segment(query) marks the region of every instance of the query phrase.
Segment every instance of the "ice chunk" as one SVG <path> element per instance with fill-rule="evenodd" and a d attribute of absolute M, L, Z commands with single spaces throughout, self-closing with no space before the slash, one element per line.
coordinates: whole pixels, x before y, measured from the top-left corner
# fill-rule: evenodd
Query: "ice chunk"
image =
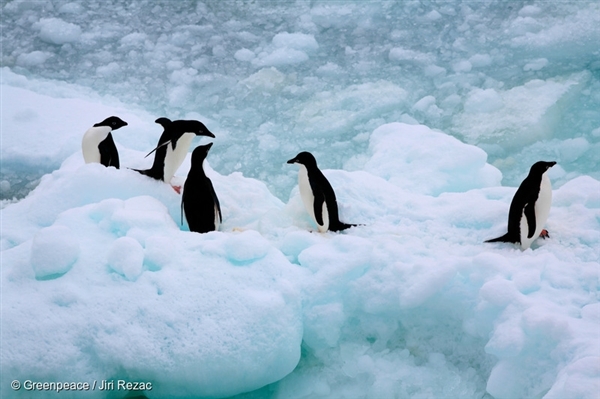
<path fill-rule="evenodd" d="M 478 68 L 490 66 L 491 65 L 493 61 L 491 56 L 487 54 L 476 54 L 472 56 L 468 60 L 474 68 Z"/>
<path fill-rule="evenodd" d="M 399 47 L 395 47 L 390 50 L 388 56 L 391 61 L 401 63 L 411 63 L 427 65 L 431 64 L 435 62 L 435 56 L 425 53 Z"/>
<path fill-rule="evenodd" d="M 59 225 L 53 225 L 37 232 L 33 239 L 31 247 L 31 265 L 38 280 L 44 280 L 58 277 L 67 273 L 78 259 L 80 252 L 79 242 L 77 237 L 68 227 Z"/>
<path fill-rule="evenodd" d="M 562 99 L 575 92 L 582 82 L 588 79 L 589 75 L 585 73 L 571 75 L 567 78 L 563 78 L 543 80 L 532 80 L 521 86 L 517 86 L 504 91 L 500 91 L 496 89 L 473 89 L 469 94 L 465 103 L 465 111 L 454 116 L 456 133 L 468 142 L 490 143 L 495 142 L 502 136 L 502 147 L 508 149 L 524 146 L 545 138 L 551 138 L 556 128 L 556 121 L 564 110 L 560 105 Z M 480 115 L 482 111 L 488 113 L 484 116 Z"/>
<path fill-rule="evenodd" d="M 298 50 L 291 48 L 278 48 L 270 53 L 266 54 L 261 53 L 254 63 L 259 66 L 282 66 L 301 63 L 307 61 L 310 57 L 303 51 Z"/>
<path fill-rule="evenodd" d="M 275 35 L 272 40 L 273 45 L 277 47 L 289 48 L 294 49 L 305 51 L 312 51 L 317 50 L 319 46 L 313 35 L 310 34 L 281 32 Z"/>
<path fill-rule="evenodd" d="M 569 365 L 562 370 L 559 374 L 556 382 L 544 397 L 547 399 L 565 399 L 592 398 L 597 395 L 600 390 L 600 381 L 598 377 L 600 374 L 600 356 L 586 356 Z"/>
<path fill-rule="evenodd" d="M 479 89 L 474 89 L 469 95 L 464 105 L 465 112 L 472 113 L 491 113 L 500 109 L 504 106 L 502 99 L 496 90 L 492 89 L 481 90 Z"/>
<path fill-rule="evenodd" d="M 535 60 L 534 60 L 527 63 L 523 68 L 524 71 L 538 71 L 547 66 L 549 61 L 545 58 L 540 58 Z"/>
<path fill-rule="evenodd" d="M 237 60 L 242 61 L 248 62 L 253 60 L 256 56 L 254 52 L 248 49 L 244 48 L 239 50 L 235 52 L 234 56 Z"/>
<path fill-rule="evenodd" d="M 77 25 L 65 21 L 59 18 L 42 18 L 33 26 L 40 31 L 39 36 L 44 41 L 53 44 L 61 45 L 67 43 L 77 42 L 81 35 L 81 28 Z"/>
<path fill-rule="evenodd" d="M 275 89 L 281 88 L 281 87 L 285 81 L 285 75 L 273 67 L 261 69 L 241 82 L 243 84 L 252 89 L 261 89 L 267 91 L 271 91 Z"/>
<path fill-rule="evenodd" d="M 34 51 L 29 53 L 23 53 L 18 56 L 16 61 L 17 65 L 25 67 L 38 66 L 43 64 L 47 59 L 51 58 L 54 54 L 48 52 L 38 51 Z"/>
<path fill-rule="evenodd" d="M 137 240 L 129 237 L 122 237 L 114 241 L 109 250 L 107 261 L 110 268 L 117 273 L 120 274 L 130 281 L 135 281 L 142 272 L 144 259 L 144 250 Z"/>
<path fill-rule="evenodd" d="M 257 231 L 247 231 L 235 234 L 228 239 L 225 245 L 225 250 L 228 258 L 234 265 L 245 265 L 250 264 L 266 256 L 271 246 L 263 239 Z"/>

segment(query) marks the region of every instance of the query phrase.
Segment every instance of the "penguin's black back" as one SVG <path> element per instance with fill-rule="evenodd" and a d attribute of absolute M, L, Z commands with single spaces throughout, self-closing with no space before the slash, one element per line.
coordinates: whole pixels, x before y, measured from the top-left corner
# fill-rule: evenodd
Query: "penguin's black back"
<path fill-rule="evenodd" d="M 182 197 L 182 207 L 191 232 L 205 233 L 216 230 L 215 221 L 216 217 L 215 212 L 218 212 L 219 221 L 222 221 L 220 206 L 217 196 L 211 181 L 206 175 L 203 168 L 203 162 L 212 144 L 204 146 L 198 146 L 192 154 L 192 160 L 191 167 L 185 182 Z"/>

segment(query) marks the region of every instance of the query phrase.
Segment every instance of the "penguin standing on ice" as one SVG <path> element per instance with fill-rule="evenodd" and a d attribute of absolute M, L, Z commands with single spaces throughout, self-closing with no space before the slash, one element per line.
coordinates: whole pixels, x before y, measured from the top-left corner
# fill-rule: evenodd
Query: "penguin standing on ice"
<path fill-rule="evenodd" d="M 547 220 L 551 206 L 552 194 L 551 184 L 546 172 L 557 163 L 555 162 L 538 161 L 532 166 L 528 175 L 521 184 L 517 190 L 512 200 L 509 211 L 508 220 L 508 232 L 502 236 L 484 242 L 503 242 L 520 243 L 522 250 L 529 248 L 534 240 L 539 236 L 544 238 L 549 237 L 548 232 L 543 228 Z"/>
<path fill-rule="evenodd" d="M 195 136 L 206 136 L 214 138 L 214 134 L 209 131 L 204 124 L 196 120 L 178 120 L 172 121 L 167 118 L 162 117 L 154 121 L 162 126 L 164 130 L 156 147 L 147 156 L 156 151 L 152 167 L 146 170 L 133 169 L 140 173 L 161 181 L 169 183 L 177 170 L 180 167 L 186 156 L 192 141 Z"/>
<path fill-rule="evenodd" d="M 334 231 L 341 231 L 357 225 L 344 223 L 339 220 L 337 203 L 335 194 L 333 188 L 318 167 L 315 157 L 310 152 L 301 152 L 294 158 L 287 161 L 288 164 L 298 163 L 300 167 L 298 177 L 300 195 L 307 211 L 318 227 L 319 232 Z"/>
<path fill-rule="evenodd" d="M 127 125 L 126 122 L 115 116 L 111 116 L 103 121 L 95 124 L 85 132 L 82 141 L 82 151 L 85 163 L 100 163 L 106 167 L 113 166 L 118 169 L 120 166 L 118 152 L 113 139 L 111 132 Z"/>
<path fill-rule="evenodd" d="M 208 152 L 213 144 L 199 146 L 194 149 L 191 159 L 191 167 L 185 182 L 182 197 L 182 220 L 184 214 L 191 232 L 204 233 L 217 230 L 222 220 L 220 204 L 211 181 L 206 175 L 203 168 L 203 163 L 207 156 Z"/>

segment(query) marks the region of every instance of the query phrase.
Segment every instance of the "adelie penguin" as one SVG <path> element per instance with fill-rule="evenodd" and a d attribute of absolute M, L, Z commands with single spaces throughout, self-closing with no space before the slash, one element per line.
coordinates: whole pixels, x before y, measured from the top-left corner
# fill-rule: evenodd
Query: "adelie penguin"
<path fill-rule="evenodd" d="M 115 116 L 111 116 L 103 121 L 95 124 L 85 132 L 82 141 L 82 151 L 85 163 L 100 163 L 107 167 L 112 166 L 118 169 L 120 166 L 118 152 L 113 139 L 111 132 L 127 125 L 126 122 Z"/>
<path fill-rule="evenodd" d="M 160 137 L 156 148 L 151 151 L 146 157 L 156 151 L 152 167 L 146 170 L 133 169 L 140 173 L 161 181 L 169 183 L 177 170 L 180 167 L 186 156 L 192 141 L 195 136 L 206 136 L 214 138 L 214 134 L 209 131 L 204 124 L 196 120 L 178 120 L 172 121 L 163 117 L 158 119 L 154 122 L 161 125 L 164 130 Z"/>
<path fill-rule="evenodd" d="M 220 204 L 211 181 L 204 172 L 203 163 L 207 156 L 208 152 L 212 146 L 212 142 L 210 144 L 199 146 L 194 149 L 191 159 L 191 167 L 185 182 L 182 197 L 182 220 L 184 215 L 192 232 L 204 233 L 217 230 L 222 220 Z"/>
<path fill-rule="evenodd" d="M 550 236 L 544 228 L 546 222 L 550 211 L 552 196 L 551 184 L 546 172 L 557 163 L 555 162 L 538 161 L 532 166 L 528 175 L 521 184 L 517 190 L 512 200 L 509 211 L 508 220 L 508 232 L 502 236 L 484 242 L 503 242 L 518 243 L 523 250 L 529 248 L 534 240 L 539 236 L 545 238 Z"/>
<path fill-rule="evenodd" d="M 338 232 L 357 225 L 344 223 L 339 220 L 337 200 L 333 189 L 329 182 L 319 169 L 315 158 L 310 152 L 301 152 L 294 158 L 287 161 L 288 164 L 298 163 L 300 167 L 298 177 L 300 195 L 307 211 L 316 224 L 320 232 L 325 232 L 328 230 Z"/>

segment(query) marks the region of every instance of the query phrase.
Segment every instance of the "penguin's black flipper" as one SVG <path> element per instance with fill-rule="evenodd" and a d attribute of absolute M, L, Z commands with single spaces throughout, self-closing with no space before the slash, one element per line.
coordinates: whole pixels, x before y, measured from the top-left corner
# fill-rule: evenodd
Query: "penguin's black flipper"
<path fill-rule="evenodd" d="M 144 158 L 146 158 L 154 152 L 163 147 L 167 145 L 172 141 L 170 140 L 169 140 L 162 143 L 161 143 L 155 148 L 148 153 Z"/>
<path fill-rule="evenodd" d="M 118 170 L 120 166 L 118 153 L 111 133 L 108 133 L 107 137 L 103 141 L 98 144 L 98 148 L 100 153 L 100 163 L 107 167 L 113 166 Z"/>
<path fill-rule="evenodd" d="M 218 198 L 214 189 L 214 187 L 211 180 L 207 178 L 207 182 L 209 186 L 215 205 L 216 208 L 218 212 L 219 218 L 219 222 L 222 223 L 222 216 L 221 212 L 220 205 Z"/>
<path fill-rule="evenodd" d="M 323 205 L 325 201 L 325 198 L 323 194 L 319 192 L 314 192 L 314 194 L 313 209 L 316 221 L 319 226 L 323 226 L 324 222 L 323 221 Z"/>
<path fill-rule="evenodd" d="M 528 224 L 528 233 L 527 237 L 532 238 L 535 232 L 536 228 L 535 206 L 535 202 L 530 202 L 525 206 L 524 211 L 525 216 Z"/>

